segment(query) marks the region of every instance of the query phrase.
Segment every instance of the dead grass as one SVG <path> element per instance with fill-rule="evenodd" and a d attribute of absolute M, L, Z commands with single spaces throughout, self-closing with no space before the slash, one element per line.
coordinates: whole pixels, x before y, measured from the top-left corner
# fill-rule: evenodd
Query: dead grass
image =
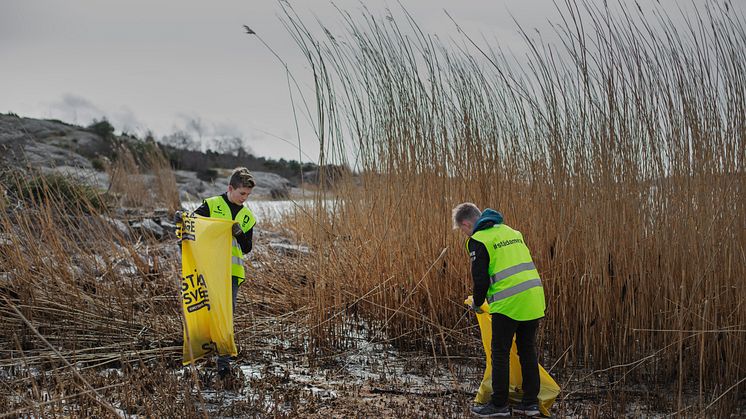
<path fill-rule="evenodd" d="M 524 232 L 542 277 L 549 304 L 541 338 L 552 363 L 616 373 L 615 385 L 648 381 L 674 402 L 675 410 L 697 415 L 728 416 L 743 395 L 746 307 L 742 302 L 746 265 L 745 146 L 746 131 L 745 34 L 742 16 L 711 2 L 678 28 L 664 12 L 649 18 L 629 8 L 613 14 L 589 4 L 566 3 L 556 45 L 544 45 L 526 30 L 523 37 L 531 52 L 525 60 L 514 59 L 493 45 L 473 43 L 466 32 L 462 48 L 453 48 L 420 31 L 415 22 L 342 14 L 346 32 L 317 36 L 287 7 L 287 26 L 307 56 L 316 80 L 318 134 L 322 145 L 321 163 L 354 164 L 358 176 L 337 184 L 334 209 L 319 194 L 317 211 L 293 223 L 306 226 L 301 236 L 316 249 L 316 258 L 307 270 L 314 279 L 311 324 L 318 350 L 335 345 L 351 314 L 359 315 L 378 326 L 372 337 L 427 350 L 435 359 L 456 351 L 468 338 L 463 297 L 471 292 L 464 242 L 450 227 L 450 209 L 462 200 L 503 211 L 506 223 Z M 682 394 L 693 387 L 699 390 L 697 401 L 687 404 Z"/>
<path fill-rule="evenodd" d="M 172 212 L 180 208 L 180 200 L 175 177 L 168 160 L 158 146 L 152 145 L 145 146 L 139 161 L 127 145 L 121 145 L 117 151 L 115 160 L 106 167 L 110 180 L 109 190 L 117 199 L 117 204 L 121 206 L 151 209 L 160 207 L 166 208 Z"/>

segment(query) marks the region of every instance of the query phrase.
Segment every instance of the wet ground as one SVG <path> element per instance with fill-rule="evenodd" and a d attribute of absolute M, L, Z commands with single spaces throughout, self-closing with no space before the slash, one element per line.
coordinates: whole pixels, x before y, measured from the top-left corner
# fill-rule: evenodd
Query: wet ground
<path fill-rule="evenodd" d="M 287 340 L 270 337 L 261 337 L 254 348 L 240 353 L 234 378 L 222 380 L 214 375 L 212 365 L 204 364 L 199 367 L 204 385 L 203 394 L 205 406 L 211 417 L 300 417 L 323 418 L 331 417 L 378 418 L 442 417 L 447 418 L 473 417 L 469 411 L 483 371 L 483 360 L 478 357 L 453 359 L 450 364 L 419 353 L 401 353 L 389 345 L 364 343 L 355 349 L 315 359 L 316 365 L 310 365 L 301 348 Z M 563 389 L 552 409 L 553 417 L 581 418 L 596 417 L 664 417 L 674 407 L 655 391 L 648 391 L 644 386 L 618 385 L 611 387 L 603 382 L 608 378 L 599 374 L 577 371 L 556 371 L 552 374 Z"/>

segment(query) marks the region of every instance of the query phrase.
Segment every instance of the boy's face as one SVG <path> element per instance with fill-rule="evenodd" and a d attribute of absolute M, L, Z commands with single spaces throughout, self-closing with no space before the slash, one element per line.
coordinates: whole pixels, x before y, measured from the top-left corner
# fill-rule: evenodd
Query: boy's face
<path fill-rule="evenodd" d="M 233 203 L 238 205 L 242 205 L 251 193 L 254 188 L 244 187 L 235 188 L 229 184 L 227 194 L 229 200 Z"/>
<path fill-rule="evenodd" d="M 462 233 L 468 237 L 472 234 L 474 226 L 474 222 L 469 220 L 466 220 L 459 223 L 459 229 Z"/>

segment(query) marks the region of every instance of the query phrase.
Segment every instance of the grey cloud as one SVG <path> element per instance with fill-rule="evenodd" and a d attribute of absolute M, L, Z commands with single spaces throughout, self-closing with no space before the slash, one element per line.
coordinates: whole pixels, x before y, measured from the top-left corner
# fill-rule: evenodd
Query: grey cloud
<path fill-rule="evenodd" d="M 141 136 L 147 132 L 148 128 L 139 120 L 135 114 L 129 107 L 123 106 L 117 111 L 113 113 L 109 119 L 114 126 L 124 131 Z"/>
<path fill-rule="evenodd" d="M 213 132 L 215 136 L 220 137 L 246 137 L 242 131 L 238 126 L 231 122 L 218 122 L 213 124 Z"/>
<path fill-rule="evenodd" d="M 80 125 L 87 125 L 95 119 L 100 119 L 105 117 L 105 112 L 100 108 L 84 97 L 70 93 L 65 93 L 59 101 L 52 102 L 49 106 L 49 115 L 54 118 Z"/>
<path fill-rule="evenodd" d="M 113 111 L 109 111 L 99 106 L 88 99 L 82 96 L 71 93 L 65 93 L 61 99 L 50 104 L 48 113 L 49 117 L 58 119 L 80 125 L 87 125 L 91 123 L 95 120 L 99 120 L 105 118 L 118 130 L 138 135 L 142 135 L 147 131 L 147 127 L 139 119 L 129 107 L 123 106 Z"/>

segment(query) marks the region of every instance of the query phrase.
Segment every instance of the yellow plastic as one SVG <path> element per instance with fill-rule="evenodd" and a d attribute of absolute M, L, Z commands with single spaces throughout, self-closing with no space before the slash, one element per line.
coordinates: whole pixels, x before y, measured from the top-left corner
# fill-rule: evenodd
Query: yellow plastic
<path fill-rule="evenodd" d="M 179 235 L 182 240 L 182 259 L 181 296 L 185 323 L 184 331 L 183 364 L 186 365 L 205 356 L 213 354 L 237 356 L 237 349 L 234 340 L 231 271 L 232 221 L 197 216 L 193 217 L 184 216 Z"/>
<path fill-rule="evenodd" d="M 492 372 L 491 349 L 492 331 L 491 316 L 489 312 L 489 306 L 486 302 L 480 307 L 484 313 L 476 315 L 479 324 L 482 341 L 486 356 L 486 367 L 483 378 L 475 398 L 475 403 L 482 404 L 490 402 L 492 392 Z M 541 365 L 539 365 L 540 383 L 540 389 L 538 397 L 540 412 L 546 416 L 550 416 L 549 411 L 560 391 L 560 387 Z M 514 339 L 510 354 L 510 372 L 509 399 L 515 403 L 520 403 L 522 395 L 521 389 L 522 379 L 521 368 Z M 463 302 L 471 307 L 474 298 L 470 296 Z"/>

